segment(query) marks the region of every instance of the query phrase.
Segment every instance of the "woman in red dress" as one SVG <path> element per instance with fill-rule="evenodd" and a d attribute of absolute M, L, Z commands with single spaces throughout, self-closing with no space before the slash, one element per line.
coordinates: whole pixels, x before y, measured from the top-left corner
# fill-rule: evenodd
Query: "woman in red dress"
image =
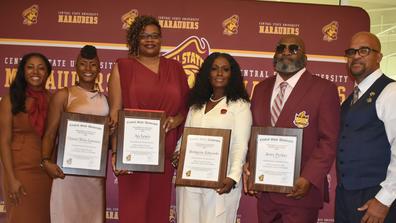
<path fill-rule="evenodd" d="M 186 99 L 189 90 L 186 76 L 180 63 L 160 56 L 161 40 L 161 28 L 156 18 L 148 16 L 138 16 L 128 31 L 127 38 L 129 50 L 129 57 L 118 59 L 110 77 L 109 84 L 110 118 L 115 124 L 118 119 L 118 111 L 123 108 L 138 109 L 161 110 L 165 111 L 167 117 L 164 126 L 166 131 L 165 148 L 165 167 L 164 173 L 153 173 L 143 172 L 128 174 L 115 170 L 116 174 L 122 173 L 118 176 L 119 192 L 119 214 L 120 222 L 151 223 L 162 223 L 169 222 L 172 180 L 174 170 L 171 164 L 171 158 L 182 129 L 184 120 L 187 112 Z"/>
<path fill-rule="evenodd" d="M 47 113 L 49 94 L 45 87 L 46 80 L 51 72 L 52 68 L 47 58 L 41 54 L 37 53 L 31 53 L 24 56 L 19 64 L 17 73 L 15 78 L 11 85 L 9 94 L 3 97 L 0 103 L 0 156 L 4 170 L 3 183 L 6 201 L 7 223 L 50 223 L 50 202 L 51 180 L 49 176 L 40 168 L 42 135 L 44 134 L 45 122 Z"/>

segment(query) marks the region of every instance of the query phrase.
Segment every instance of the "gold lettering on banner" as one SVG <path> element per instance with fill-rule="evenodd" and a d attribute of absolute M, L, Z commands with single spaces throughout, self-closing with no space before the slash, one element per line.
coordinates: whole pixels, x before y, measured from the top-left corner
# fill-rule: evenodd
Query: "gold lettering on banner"
<path fill-rule="evenodd" d="M 318 76 L 319 77 L 330 81 L 336 83 L 347 83 L 348 81 L 348 75 L 344 75 L 330 74 L 325 74 L 315 73 L 314 75 Z"/>
<path fill-rule="evenodd" d="M 11 84 L 11 83 L 15 78 L 17 72 L 17 68 L 5 68 L 5 72 L 6 76 L 5 78 L 5 82 L 3 86 L 9 88 Z"/>
<path fill-rule="evenodd" d="M 346 87 L 344 86 L 337 86 L 338 94 L 339 94 L 340 104 L 341 104 L 345 101 L 346 97 Z"/>
<path fill-rule="evenodd" d="M 163 16 L 159 16 L 158 19 L 160 26 L 164 29 L 172 29 L 191 30 L 198 30 L 199 28 L 199 20 L 198 18 L 180 17 L 173 17 Z"/>
<path fill-rule="evenodd" d="M 299 28 L 288 27 L 284 27 L 268 26 L 259 26 L 259 33 L 266 34 L 282 35 L 291 34 L 295 35 L 299 35 Z"/>
<path fill-rule="evenodd" d="M 110 83 L 109 82 L 109 80 L 110 74 L 109 72 L 106 76 L 106 83 Z M 106 92 L 108 92 L 108 84 L 106 86 Z M 116 177 L 116 179 L 117 179 L 117 178 Z"/>
<path fill-rule="evenodd" d="M 0 213 L 6 213 L 6 209 L 5 208 L 4 202 L 0 202 Z M 0 99 L 1 101 L 1 97 Z"/>
<path fill-rule="evenodd" d="M 46 89 L 53 90 L 57 89 L 56 88 L 54 77 L 54 72 L 53 70 L 51 74 L 48 78 L 46 84 Z"/>
<path fill-rule="evenodd" d="M 63 15 L 58 15 L 58 23 L 63 23 L 80 24 L 98 24 L 98 17 L 96 16 L 81 16 Z"/>
<path fill-rule="evenodd" d="M 199 38 L 195 36 L 191 36 L 185 40 L 180 44 L 172 50 L 164 54 L 164 57 L 174 59 L 180 62 L 183 66 L 183 68 L 187 76 L 189 86 L 192 87 L 195 81 L 195 75 L 198 71 L 205 58 L 209 55 L 210 50 L 208 41 L 204 38 L 199 39 Z"/>
<path fill-rule="evenodd" d="M 194 52 L 184 52 L 182 55 L 182 64 L 188 64 L 190 63 L 201 66 L 200 65 L 203 63 L 203 58 L 196 53 Z"/>
<path fill-rule="evenodd" d="M 252 83 L 252 85 L 250 93 L 250 99 L 252 98 L 254 91 L 254 90 L 256 86 L 256 85 L 260 83 L 261 82 L 257 80 L 255 81 L 251 81 Z M 243 81 L 246 89 L 247 88 L 248 88 L 249 81 L 245 80 Z"/>
<path fill-rule="evenodd" d="M 58 23 L 71 24 L 78 24 L 97 25 L 99 22 L 99 15 L 98 13 L 80 12 L 73 12 L 61 11 L 59 12 L 58 13 Z"/>
<path fill-rule="evenodd" d="M 287 34 L 299 35 L 300 33 L 300 31 L 299 24 L 276 23 L 268 22 L 260 22 L 259 24 L 259 28 L 258 33 L 262 34 L 281 35 L 289 35 Z"/>
<path fill-rule="evenodd" d="M 159 22 L 162 28 L 177 29 L 183 29 L 187 30 L 191 29 L 196 30 L 199 28 L 199 24 L 198 22 L 182 21 L 163 20 L 162 20 L 159 20 Z"/>
<path fill-rule="evenodd" d="M 119 219 L 118 212 L 119 211 L 106 211 L 106 219 L 115 220 Z"/>
<path fill-rule="evenodd" d="M 60 70 L 56 70 L 58 71 L 53 71 L 49 77 L 48 78 L 46 84 L 46 89 L 51 90 L 55 90 L 65 88 L 63 87 L 74 86 L 78 81 L 78 76 L 76 72 L 77 71 Z M 104 79 L 108 84 L 108 78 L 109 80 L 110 73 L 105 74 L 101 73 L 99 73 L 95 81 L 98 87 L 98 90 L 101 92 L 107 91 L 107 87 L 105 88 L 103 87 L 105 83 L 104 84 Z M 9 85 L 4 87 L 9 87 L 12 76 L 11 72 L 10 74 L 9 72 L 6 82 Z M 104 77 L 104 75 L 106 75 L 105 79 Z"/>

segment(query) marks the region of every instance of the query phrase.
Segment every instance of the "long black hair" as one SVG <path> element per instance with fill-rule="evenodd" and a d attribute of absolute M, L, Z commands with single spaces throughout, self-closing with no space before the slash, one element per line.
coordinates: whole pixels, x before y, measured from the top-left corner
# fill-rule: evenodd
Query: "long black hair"
<path fill-rule="evenodd" d="M 41 58 L 44 62 L 47 69 L 48 74 L 51 74 L 52 68 L 50 63 L 47 58 L 43 54 L 34 52 L 24 55 L 22 59 L 19 63 L 16 75 L 14 80 L 11 84 L 9 92 L 10 96 L 11 103 L 12 109 L 12 114 L 14 115 L 20 112 L 26 112 L 25 104 L 26 98 L 26 94 L 27 82 L 25 78 L 25 66 L 28 60 L 33 57 L 37 57 Z"/>
<path fill-rule="evenodd" d="M 160 33 L 159 33 L 161 36 L 161 27 L 158 20 L 154 17 L 152 16 L 148 16 L 142 15 L 137 17 L 136 17 L 134 21 L 131 25 L 127 31 L 127 43 L 129 50 L 129 54 L 135 56 L 139 55 L 138 54 L 139 40 L 139 36 L 142 31 L 144 31 L 145 27 L 149 25 L 154 25 L 158 28 Z"/>
<path fill-rule="evenodd" d="M 209 79 L 212 66 L 216 58 L 222 57 L 226 59 L 229 63 L 231 68 L 231 75 L 228 84 L 225 88 L 225 96 L 227 96 L 227 103 L 230 101 L 236 101 L 240 99 L 249 102 L 249 96 L 246 90 L 244 85 L 240 67 L 236 60 L 230 55 L 226 53 L 221 53 L 217 52 L 209 55 L 204 61 L 196 76 L 195 84 L 193 88 L 191 89 L 188 100 L 188 106 L 191 107 L 192 106 L 196 109 L 200 109 L 203 105 L 207 103 L 213 92 L 213 89 L 210 83 Z"/>

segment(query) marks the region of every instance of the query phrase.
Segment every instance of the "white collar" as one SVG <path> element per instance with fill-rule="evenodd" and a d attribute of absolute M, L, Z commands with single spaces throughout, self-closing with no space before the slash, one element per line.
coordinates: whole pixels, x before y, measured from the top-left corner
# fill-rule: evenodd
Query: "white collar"
<path fill-rule="evenodd" d="M 377 70 L 376 70 L 372 73 L 367 76 L 362 82 L 357 85 L 356 81 L 355 83 L 355 87 L 356 85 L 358 86 L 361 93 L 360 95 L 363 95 L 371 86 L 382 74 L 382 72 L 379 67 Z"/>
<path fill-rule="evenodd" d="M 306 70 L 306 68 L 304 67 L 291 77 L 287 80 L 286 81 L 291 88 L 295 88 L 293 87 L 295 86 L 302 75 Z M 284 82 L 283 78 L 278 74 L 276 77 L 274 88 L 275 89 L 279 87 L 280 83 Z"/>

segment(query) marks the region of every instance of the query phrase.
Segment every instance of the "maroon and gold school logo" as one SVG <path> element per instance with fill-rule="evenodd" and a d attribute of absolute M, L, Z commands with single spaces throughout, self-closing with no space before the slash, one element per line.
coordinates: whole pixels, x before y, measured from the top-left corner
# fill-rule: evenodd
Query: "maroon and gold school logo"
<path fill-rule="evenodd" d="M 187 177 L 190 177 L 191 175 L 191 170 L 189 170 L 185 173 Z"/>
<path fill-rule="evenodd" d="M 337 40 L 338 30 L 339 25 L 337 21 L 332 21 L 332 22 L 326 25 L 322 28 L 322 32 L 324 36 L 323 35 L 323 40 L 326 41 L 330 42 L 336 40 Z"/>
<path fill-rule="evenodd" d="M 122 27 L 122 29 L 128 29 L 134 21 L 135 19 L 138 15 L 138 10 L 134 9 L 130 10 L 130 11 L 126 13 L 121 16 L 121 20 L 123 24 Z"/>
<path fill-rule="evenodd" d="M 28 25 L 29 26 L 37 23 L 38 20 L 39 6 L 35 4 L 27 8 L 22 12 L 23 22 L 24 25 Z"/>
<path fill-rule="evenodd" d="M 72 163 L 72 158 L 68 158 L 70 159 L 67 159 L 66 163 L 69 165 L 73 164 Z"/>
<path fill-rule="evenodd" d="M 300 128 L 304 128 L 308 126 L 309 124 L 309 115 L 306 114 L 306 111 L 301 111 L 303 112 L 297 113 L 295 114 L 295 118 L 293 122 L 296 127 Z"/>
<path fill-rule="evenodd" d="M 237 15 L 232 15 L 232 16 L 223 21 L 223 23 L 222 24 L 224 29 L 223 32 L 224 35 L 228 35 L 229 36 L 234 35 L 238 33 L 239 23 L 239 16 Z"/>
<path fill-rule="evenodd" d="M 258 178 L 260 182 L 261 180 L 261 183 L 264 179 L 264 175 L 260 175 Z"/>
<path fill-rule="evenodd" d="M 174 59 L 180 62 L 183 66 L 183 68 L 187 76 L 188 82 L 190 88 L 194 86 L 195 80 L 195 75 L 198 71 L 205 58 L 209 55 L 210 51 L 210 47 L 208 41 L 204 38 L 199 38 L 195 36 L 191 36 L 185 40 L 173 49 L 170 51 L 164 54 L 165 58 Z"/>
<path fill-rule="evenodd" d="M 129 161 L 131 161 L 132 155 L 130 154 L 126 156 L 126 160 Z"/>

